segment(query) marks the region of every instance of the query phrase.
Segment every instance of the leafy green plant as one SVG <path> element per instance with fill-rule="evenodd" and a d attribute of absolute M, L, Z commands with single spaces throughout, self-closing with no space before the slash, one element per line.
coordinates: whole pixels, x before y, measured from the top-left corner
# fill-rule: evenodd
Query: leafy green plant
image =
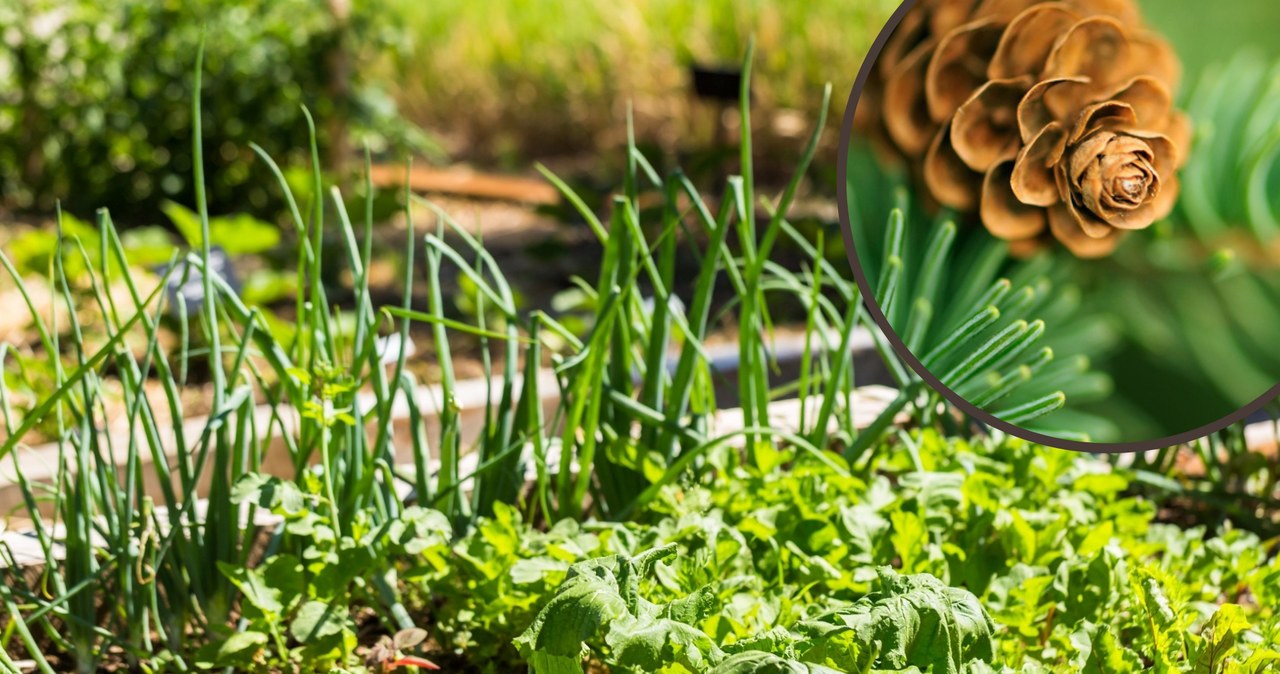
<path fill-rule="evenodd" d="M 604 649 L 606 662 L 616 671 L 653 671 L 679 664 L 686 671 L 759 671 L 765 662 L 776 662 L 776 666 L 803 666 L 809 671 L 863 671 L 870 667 L 900 670 L 912 665 L 938 672 L 960 672 L 962 662 L 991 656 L 993 624 L 974 596 L 963 590 L 947 588 L 931 575 L 901 576 L 882 566 L 877 590 L 845 609 L 799 624 L 797 636 L 785 632 L 735 644 L 730 658 L 697 626 L 718 612 L 716 592 L 710 586 L 664 605 L 652 604 L 639 595 L 637 576 L 650 574 L 654 563 L 677 553 L 675 545 L 667 545 L 629 559 L 623 557 L 601 558 L 580 563 L 570 569 L 568 577 L 517 642 L 537 673 L 576 670 L 588 639 Z M 767 649 L 782 646 L 794 653 L 793 659 L 782 659 Z"/>
<path fill-rule="evenodd" d="M 491 589 L 470 598 L 462 589 L 477 586 L 468 572 L 452 578 L 443 566 L 428 586 L 449 596 L 450 616 L 480 615 L 493 601 L 517 602 L 522 609 L 508 614 L 529 627 L 515 642 L 534 671 L 582 671 L 583 662 L 615 671 L 721 672 L 936 671 L 1075 671 L 1121 673 L 1164 667 L 1165 671 L 1270 671 L 1280 626 L 1270 598 L 1280 591 L 1280 565 L 1271 543 L 1226 524 L 1214 533 L 1156 521 L 1156 503 L 1128 495 L 1141 483 L 1136 473 L 1107 470 L 1099 460 L 1004 438 L 965 441 L 928 432 L 899 435 L 897 451 L 880 450 L 865 477 L 846 476 L 811 458 L 801 458 L 787 471 L 758 472 L 746 466 L 727 467 L 671 485 L 632 522 L 603 526 L 588 535 L 568 520 L 540 534 L 509 512 L 455 545 L 455 551 L 502 549 L 494 558 Z M 437 623 L 443 641 L 465 629 L 455 620 Z M 488 650 L 466 651 L 475 663 L 491 663 Z"/>
<path fill-rule="evenodd" d="M 574 563 L 605 554 L 627 540 L 614 538 L 612 531 L 625 534 L 620 525 L 584 525 L 572 520 L 563 520 L 543 530 L 530 526 L 517 508 L 498 503 L 491 518 L 479 519 L 467 535 L 453 545 L 449 555 L 428 555 L 417 567 L 417 572 L 404 578 L 421 591 L 406 593 L 436 607 L 432 613 L 432 633 L 446 651 L 464 656 L 470 661 L 500 671 L 523 664 L 512 642 L 528 625 Z"/>
<path fill-rule="evenodd" d="M 247 255 L 267 253 L 275 249 L 282 242 L 279 228 L 246 214 L 237 215 L 209 218 L 208 225 L 211 246 L 222 248 L 228 255 Z M 191 248 L 199 248 L 203 243 L 202 224 L 199 215 L 175 202 L 165 202 L 161 208 L 178 232 Z"/>
<path fill-rule="evenodd" d="M 16 271 L 26 278 L 42 279 L 49 275 L 59 248 L 59 227 L 63 236 L 76 238 L 81 242 L 87 259 L 93 265 L 109 264 L 118 271 L 118 261 L 109 256 L 104 259 L 102 255 L 102 241 L 97 227 L 68 213 L 60 213 L 55 227 L 24 229 L 5 242 L 5 251 Z M 130 263 L 138 268 L 163 264 L 169 261 L 173 249 L 169 234 L 158 228 L 143 227 L 121 234 L 121 244 Z M 68 273 L 70 288 L 81 290 L 87 278 L 85 260 L 79 257 L 70 257 L 62 262 Z"/>
<path fill-rule="evenodd" d="M 295 668 L 303 664 L 316 669 L 350 663 L 358 642 L 357 627 L 351 610 L 352 606 L 380 606 L 389 624 L 400 632 L 418 629 L 397 597 L 397 561 L 424 554 L 441 554 L 453 534 L 448 521 L 440 512 L 409 506 L 394 519 L 380 524 L 367 512 L 347 514 L 341 524 L 334 520 L 321 475 L 310 471 L 297 483 L 252 473 L 242 476 L 231 491 L 232 503 L 249 503 L 283 517 L 273 554 L 259 567 L 219 564 L 219 569 L 240 592 L 240 620 L 235 628 L 212 626 L 212 640 L 196 653 L 195 665 L 201 668 Z"/>

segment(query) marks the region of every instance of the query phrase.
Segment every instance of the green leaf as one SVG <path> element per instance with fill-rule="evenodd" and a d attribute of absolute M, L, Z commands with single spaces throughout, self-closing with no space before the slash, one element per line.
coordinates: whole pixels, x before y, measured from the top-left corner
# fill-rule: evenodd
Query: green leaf
<path fill-rule="evenodd" d="M 756 450 L 756 468 L 763 473 L 768 473 L 779 469 L 795 458 L 795 452 L 782 449 L 772 443 L 761 443 Z"/>
<path fill-rule="evenodd" d="M 708 661 L 719 660 L 722 654 L 708 635 L 687 624 L 667 619 L 616 620 L 611 626 L 606 641 L 612 652 L 613 660 L 622 667 L 644 672 L 655 672 L 665 666 L 678 663 L 690 671 L 700 671 L 706 668 Z"/>
<path fill-rule="evenodd" d="M 1274 672 L 1280 670 L 1280 652 L 1269 648 L 1260 648 L 1255 650 L 1242 667 L 1243 674 L 1261 674 Z"/>
<path fill-rule="evenodd" d="M 1093 557 L 1107 545 L 1115 534 L 1115 525 L 1109 520 L 1091 528 L 1077 550 L 1077 554 L 1083 557 Z"/>
<path fill-rule="evenodd" d="M 280 602 L 286 606 L 295 605 L 297 600 L 305 594 L 307 587 L 307 583 L 302 564 L 298 558 L 291 554 L 278 554 L 267 561 L 259 570 L 261 576 L 266 586 L 277 592 Z"/>
<path fill-rule="evenodd" d="M 711 670 L 711 674 L 838 674 L 838 671 L 819 665 L 815 665 L 782 658 L 774 654 L 757 651 L 749 651 L 729 657 Z"/>
<path fill-rule="evenodd" d="M 120 241 L 126 253 L 130 265 L 137 265 L 147 267 L 152 267 L 168 263 L 173 253 L 174 245 L 170 232 L 158 226 L 132 228 L 120 233 Z"/>
<path fill-rule="evenodd" d="M 531 671 L 535 674 L 583 674 L 583 668 L 581 662 L 581 657 L 575 657 L 549 654 L 543 651 L 536 651 L 526 656 Z"/>
<path fill-rule="evenodd" d="M 516 645 L 526 657 L 536 652 L 580 660 L 584 642 L 596 636 L 606 625 L 628 614 L 627 606 L 620 592 L 616 573 L 620 565 L 629 564 L 628 560 L 616 556 L 586 561 L 572 566 L 566 579 L 555 595 L 539 613 L 527 630 L 516 639 Z M 534 669 L 540 674 L 545 671 Z"/>
<path fill-rule="evenodd" d="M 994 624 L 975 596 L 962 589 L 948 587 L 936 578 L 926 575 L 898 575 L 891 569 L 883 567 L 879 571 L 879 589 L 847 609 L 838 612 L 838 618 L 853 631 L 859 643 L 867 645 L 878 644 L 879 650 L 875 663 L 876 667 L 899 669 L 912 666 L 931 670 L 936 674 L 959 674 L 964 662 L 971 659 L 990 659 L 993 651 Z"/>
<path fill-rule="evenodd" d="M 706 618 L 717 613 L 721 606 L 715 587 L 711 585 L 706 585 L 688 596 L 673 601 L 665 606 L 662 611 L 662 616 L 672 620 L 690 625 L 697 625 Z"/>
<path fill-rule="evenodd" d="M 1117 590 L 1124 587 L 1118 580 L 1116 569 L 1120 564 L 1116 555 L 1109 548 L 1105 548 L 1093 558 L 1076 558 L 1060 565 L 1054 579 L 1053 587 L 1059 598 L 1063 609 L 1063 620 L 1070 624 L 1080 620 L 1100 618 L 1105 607 L 1116 598 Z"/>
<path fill-rule="evenodd" d="M 1069 642 L 1076 654 L 1071 658 L 1071 665 L 1083 674 L 1119 674 L 1142 671 L 1143 666 L 1137 654 L 1120 644 L 1114 631 L 1107 625 L 1100 626 L 1088 621 L 1082 621 L 1078 629 L 1069 636 Z"/>
<path fill-rule="evenodd" d="M 950 524 L 956 511 L 960 508 L 963 502 L 964 475 L 959 473 L 916 471 L 902 476 L 899 481 L 899 487 L 904 493 L 903 499 L 914 506 L 917 513 L 923 517 L 929 526 L 945 526 Z"/>
<path fill-rule="evenodd" d="M 1227 662 L 1237 650 L 1238 636 L 1250 628 L 1250 624 L 1241 606 L 1234 604 L 1225 604 L 1220 606 L 1201 631 L 1200 637 L 1206 641 L 1195 660 L 1194 674 L 1219 674 L 1224 671 Z"/>
<path fill-rule="evenodd" d="M 175 202 L 167 201 L 161 205 L 161 209 L 170 220 L 180 234 L 192 248 L 199 248 L 202 243 L 201 225 L 197 214 L 191 210 Z"/>
<path fill-rule="evenodd" d="M 317 601 L 309 601 L 301 607 L 290 626 L 290 634 L 300 643 L 318 641 L 339 635 L 348 630 L 350 621 L 346 605 L 333 604 Z"/>
<path fill-rule="evenodd" d="M 798 624 L 795 629 L 805 635 L 804 640 L 796 645 L 794 650 L 805 662 L 816 663 L 831 667 L 841 671 L 863 671 L 869 667 L 877 647 L 875 644 L 864 644 L 859 641 L 857 634 L 846 626 L 817 621 L 811 621 Z M 774 648 L 771 652 L 791 652 Z"/>
<path fill-rule="evenodd" d="M 268 269 L 258 270 L 244 278 L 240 292 L 241 300 L 248 306 L 266 306 L 284 299 L 292 297 L 297 291 L 296 275 Z"/>
<path fill-rule="evenodd" d="M 277 227 L 246 214 L 238 214 L 209 219 L 210 244 L 221 248 L 230 256 L 260 254 L 273 250 L 280 243 L 281 237 Z M 197 213 L 172 201 L 162 203 L 161 209 L 192 248 L 200 248 L 203 243 L 200 220 Z"/>
<path fill-rule="evenodd" d="M 252 255 L 270 252 L 278 246 L 282 238 L 278 228 L 247 214 L 237 214 L 229 216 L 218 217 L 210 219 L 210 235 L 211 243 L 222 248 L 229 255 Z"/>
<path fill-rule="evenodd" d="M 302 511 L 305 505 L 305 498 L 296 484 L 275 477 L 257 473 L 246 473 L 232 487 L 230 495 L 232 502 L 237 505 L 250 502 L 261 507 L 273 510 L 279 509 L 287 514 L 295 514 Z"/>
<path fill-rule="evenodd" d="M 512 567 L 510 573 L 512 582 L 518 585 L 525 585 L 542 582 L 548 575 L 565 573 L 570 568 L 567 563 L 554 559 L 542 557 L 518 560 Z"/>
<path fill-rule="evenodd" d="M 196 655 L 195 664 L 200 669 L 209 670 L 229 667 L 247 669 L 252 665 L 256 656 L 268 643 L 268 635 L 260 632 L 252 631 L 236 632 L 221 642 L 211 642 L 200 648 Z"/>
<path fill-rule="evenodd" d="M 916 571 L 926 555 L 924 547 L 928 539 L 928 534 L 921 517 L 909 511 L 894 511 L 890 516 L 892 527 L 891 539 L 893 547 L 900 560 L 902 570 L 909 572 Z"/>
<path fill-rule="evenodd" d="M 866 504 L 841 507 L 841 523 L 846 543 L 851 549 L 847 559 L 851 562 L 869 565 L 876 561 L 876 552 L 879 541 L 883 540 L 883 535 L 890 527 L 890 521 L 881 515 L 874 506 Z"/>
<path fill-rule="evenodd" d="M 284 606 L 281 601 L 281 592 L 267 582 L 260 570 L 247 568 L 219 561 L 218 566 L 219 570 L 241 591 L 244 601 L 260 611 L 270 619 L 281 615 L 284 611 Z"/>
<path fill-rule="evenodd" d="M 1172 607 L 1161 581 L 1150 570 L 1140 569 L 1131 576 L 1132 589 L 1139 601 L 1140 607 L 1145 613 L 1144 619 L 1139 621 L 1145 626 L 1153 648 L 1151 655 L 1157 671 L 1176 671 L 1176 663 L 1182 656 L 1184 633 L 1176 612 Z"/>

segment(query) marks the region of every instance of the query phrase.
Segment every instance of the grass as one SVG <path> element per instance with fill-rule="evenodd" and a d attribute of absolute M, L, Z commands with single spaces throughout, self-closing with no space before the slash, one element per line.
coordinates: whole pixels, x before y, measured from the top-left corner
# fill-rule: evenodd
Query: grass
<path fill-rule="evenodd" d="M 642 145 L 652 144 L 674 151 L 677 141 L 712 140 L 712 132 L 698 106 L 690 101 L 685 67 L 693 60 L 711 64 L 734 63 L 752 35 L 763 58 L 757 65 L 757 105 L 764 122 L 778 109 L 801 109 L 813 117 L 816 102 L 810 94 L 831 79 L 840 102 L 850 90 L 865 52 L 898 3 L 881 0 L 840 0 L 819 5 L 797 5 L 762 1 L 743 3 L 706 2 L 695 5 L 665 0 L 621 3 L 584 0 L 564 5 L 528 4 L 510 0 L 450 1 L 425 5 L 409 2 L 393 3 L 397 15 L 414 38 L 397 62 L 384 65 L 388 77 L 400 84 L 395 97 L 407 118 L 445 135 L 454 154 L 466 160 L 498 161 L 519 167 L 521 157 L 554 155 L 568 148 L 584 151 L 623 147 L 627 140 L 615 121 L 631 101 L 636 108 L 636 131 Z M 1267 30 L 1276 14 L 1268 0 L 1233 0 L 1229 8 L 1207 14 L 1195 0 L 1164 2 L 1142 1 L 1149 23 L 1173 40 L 1186 65 L 1188 83 L 1226 54 L 1251 45 L 1265 57 L 1277 55 Z M 454 112 L 461 108 L 469 110 L 462 120 Z"/>

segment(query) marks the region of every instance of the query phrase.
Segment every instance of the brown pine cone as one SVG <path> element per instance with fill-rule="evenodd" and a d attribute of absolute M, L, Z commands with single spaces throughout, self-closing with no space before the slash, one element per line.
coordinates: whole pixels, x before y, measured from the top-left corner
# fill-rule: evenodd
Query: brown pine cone
<path fill-rule="evenodd" d="M 858 106 L 857 124 L 881 150 L 908 162 L 934 201 L 962 212 L 976 212 L 989 231 L 1024 251 L 1047 239 L 1048 232 L 1080 258 L 1110 255 L 1126 230 L 1144 229 L 1170 213 L 1180 188 L 1176 174 L 1191 140 L 1187 116 L 1173 108 L 1172 95 L 1180 76 L 1179 62 L 1166 42 L 1146 29 L 1132 0 L 919 0 L 886 43 Z"/>

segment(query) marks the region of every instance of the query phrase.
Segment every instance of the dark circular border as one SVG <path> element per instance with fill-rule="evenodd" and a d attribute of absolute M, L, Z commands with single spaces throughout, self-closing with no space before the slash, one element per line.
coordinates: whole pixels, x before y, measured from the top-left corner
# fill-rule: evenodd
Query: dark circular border
<path fill-rule="evenodd" d="M 1044 445 L 1069 450 L 1099 454 L 1109 454 L 1150 451 L 1192 442 L 1246 419 L 1270 401 L 1280 396 L 1280 383 L 1257 399 L 1230 415 L 1194 430 L 1154 440 L 1116 443 L 1096 443 L 1066 440 L 1027 430 L 1002 420 L 970 403 L 946 386 L 925 367 L 893 330 L 878 304 L 874 300 L 874 291 L 858 259 L 852 233 L 847 190 L 847 172 L 855 111 L 870 72 L 890 36 L 918 0 L 905 0 L 894 13 L 871 47 L 861 67 L 847 103 L 841 131 L 837 173 L 838 207 L 842 233 L 848 258 L 857 283 L 871 315 L 899 357 L 929 385 L 966 414 L 1008 434 Z"/>

